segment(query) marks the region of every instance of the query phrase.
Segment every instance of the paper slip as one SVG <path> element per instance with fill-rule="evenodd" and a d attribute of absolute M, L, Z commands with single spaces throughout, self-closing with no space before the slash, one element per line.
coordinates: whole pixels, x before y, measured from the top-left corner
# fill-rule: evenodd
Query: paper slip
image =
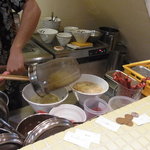
<path fill-rule="evenodd" d="M 100 134 L 95 133 L 90 131 L 80 129 L 76 129 L 75 134 L 80 137 L 81 136 L 83 137 L 81 138 L 87 139 L 92 142 L 96 144 L 99 144 L 100 142 Z"/>
<path fill-rule="evenodd" d="M 147 115 L 147 114 L 143 114 L 138 117 L 136 118 L 133 118 L 133 122 L 137 124 L 138 125 L 147 124 L 145 123 L 150 123 L 150 116 Z"/>
<path fill-rule="evenodd" d="M 72 132 L 68 131 L 65 135 L 64 140 L 72 143 L 82 147 L 88 149 L 91 143 L 91 141 L 87 139 L 82 138 L 82 136 L 79 136 Z"/>
<path fill-rule="evenodd" d="M 120 127 L 120 126 L 122 126 L 117 123 L 107 119 L 101 116 L 97 118 L 95 122 L 107 128 L 108 129 L 109 129 L 116 132 Z"/>

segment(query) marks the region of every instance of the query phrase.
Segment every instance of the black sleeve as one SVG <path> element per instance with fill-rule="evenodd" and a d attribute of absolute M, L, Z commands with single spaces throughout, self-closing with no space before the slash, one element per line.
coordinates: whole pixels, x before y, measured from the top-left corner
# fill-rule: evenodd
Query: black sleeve
<path fill-rule="evenodd" d="M 26 0 L 10 0 L 11 5 L 12 9 L 16 12 L 20 12 L 23 8 L 24 4 L 25 4 Z"/>

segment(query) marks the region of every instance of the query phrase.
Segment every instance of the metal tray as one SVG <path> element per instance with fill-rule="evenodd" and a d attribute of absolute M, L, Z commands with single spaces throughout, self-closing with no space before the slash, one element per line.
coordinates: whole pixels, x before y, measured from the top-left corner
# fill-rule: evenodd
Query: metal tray
<path fill-rule="evenodd" d="M 128 76 L 132 81 L 132 84 L 138 83 L 138 81 L 137 81 L 123 72 L 119 70 L 114 70 L 106 72 L 105 77 L 105 78 L 108 83 L 110 87 L 110 88 L 115 89 L 118 85 L 118 84 L 113 78 L 113 74 L 116 72 L 121 72 L 124 76 Z"/>
<path fill-rule="evenodd" d="M 143 66 L 136 66 L 131 68 L 133 69 L 133 70 L 142 75 L 145 77 L 150 77 L 150 69 L 147 68 Z"/>

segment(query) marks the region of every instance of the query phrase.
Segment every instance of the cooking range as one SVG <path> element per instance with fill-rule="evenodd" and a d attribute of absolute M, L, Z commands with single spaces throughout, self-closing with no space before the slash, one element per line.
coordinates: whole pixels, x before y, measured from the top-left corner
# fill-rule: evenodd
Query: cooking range
<path fill-rule="evenodd" d="M 108 54 L 108 45 L 100 41 L 98 41 L 92 45 L 94 46 L 92 47 L 85 48 L 79 49 L 74 49 L 67 47 L 64 48 L 66 49 L 59 51 L 55 50 L 54 47 L 54 46 L 58 46 L 59 45 L 56 41 L 55 39 L 54 42 L 52 44 L 48 44 L 43 42 L 38 34 L 34 34 L 32 37 L 32 40 L 46 51 L 49 53 L 51 53 L 55 58 L 71 56 L 76 58 L 77 59 L 79 63 L 84 63 L 88 62 L 102 59 L 107 58 Z"/>

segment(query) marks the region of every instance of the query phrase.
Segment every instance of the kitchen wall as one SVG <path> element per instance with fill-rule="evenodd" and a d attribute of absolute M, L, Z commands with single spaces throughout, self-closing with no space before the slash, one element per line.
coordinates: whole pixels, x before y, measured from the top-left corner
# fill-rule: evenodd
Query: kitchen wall
<path fill-rule="evenodd" d="M 86 4 L 85 6 L 85 2 L 81 0 L 45 0 L 37 0 L 38 3 L 42 11 L 41 18 L 41 19 L 48 16 L 51 16 L 51 12 L 54 12 L 54 15 L 62 19 L 61 25 L 62 27 L 67 26 L 77 26 L 81 28 L 93 29 L 94 28 L 93 24 L 98 24 L 98 22 L 95 17 L 94 18 L 92 13 L 88 13 L 88 9 Z M 41 25 L 41 21 L 39 24 L 39 28 Z"/>
<path fill-rule="evenodd" d="M 62 0 L 37 0 L 41 8 L 42 12 L 42 14 L 41 19 L 46 16 L 50 16 L 52 11 L 53 11 L 55 15 L 56 15 L 62 19 L 62 27 L 65 26 L 71 25 L 78 26 L 81 28 L 94 29 L 98 29 L 99 26 L 112 26 L 117 28 L 121 31 L 120 32 L 122 39 L 122 41 L 127 45 L 129 52 L 131 60 L 136 61 L 144 60 L 150 58 L 150 18 L 148 15 L 144 0 Z M 41 24 L 39 22 L 39 28 Z"/>

